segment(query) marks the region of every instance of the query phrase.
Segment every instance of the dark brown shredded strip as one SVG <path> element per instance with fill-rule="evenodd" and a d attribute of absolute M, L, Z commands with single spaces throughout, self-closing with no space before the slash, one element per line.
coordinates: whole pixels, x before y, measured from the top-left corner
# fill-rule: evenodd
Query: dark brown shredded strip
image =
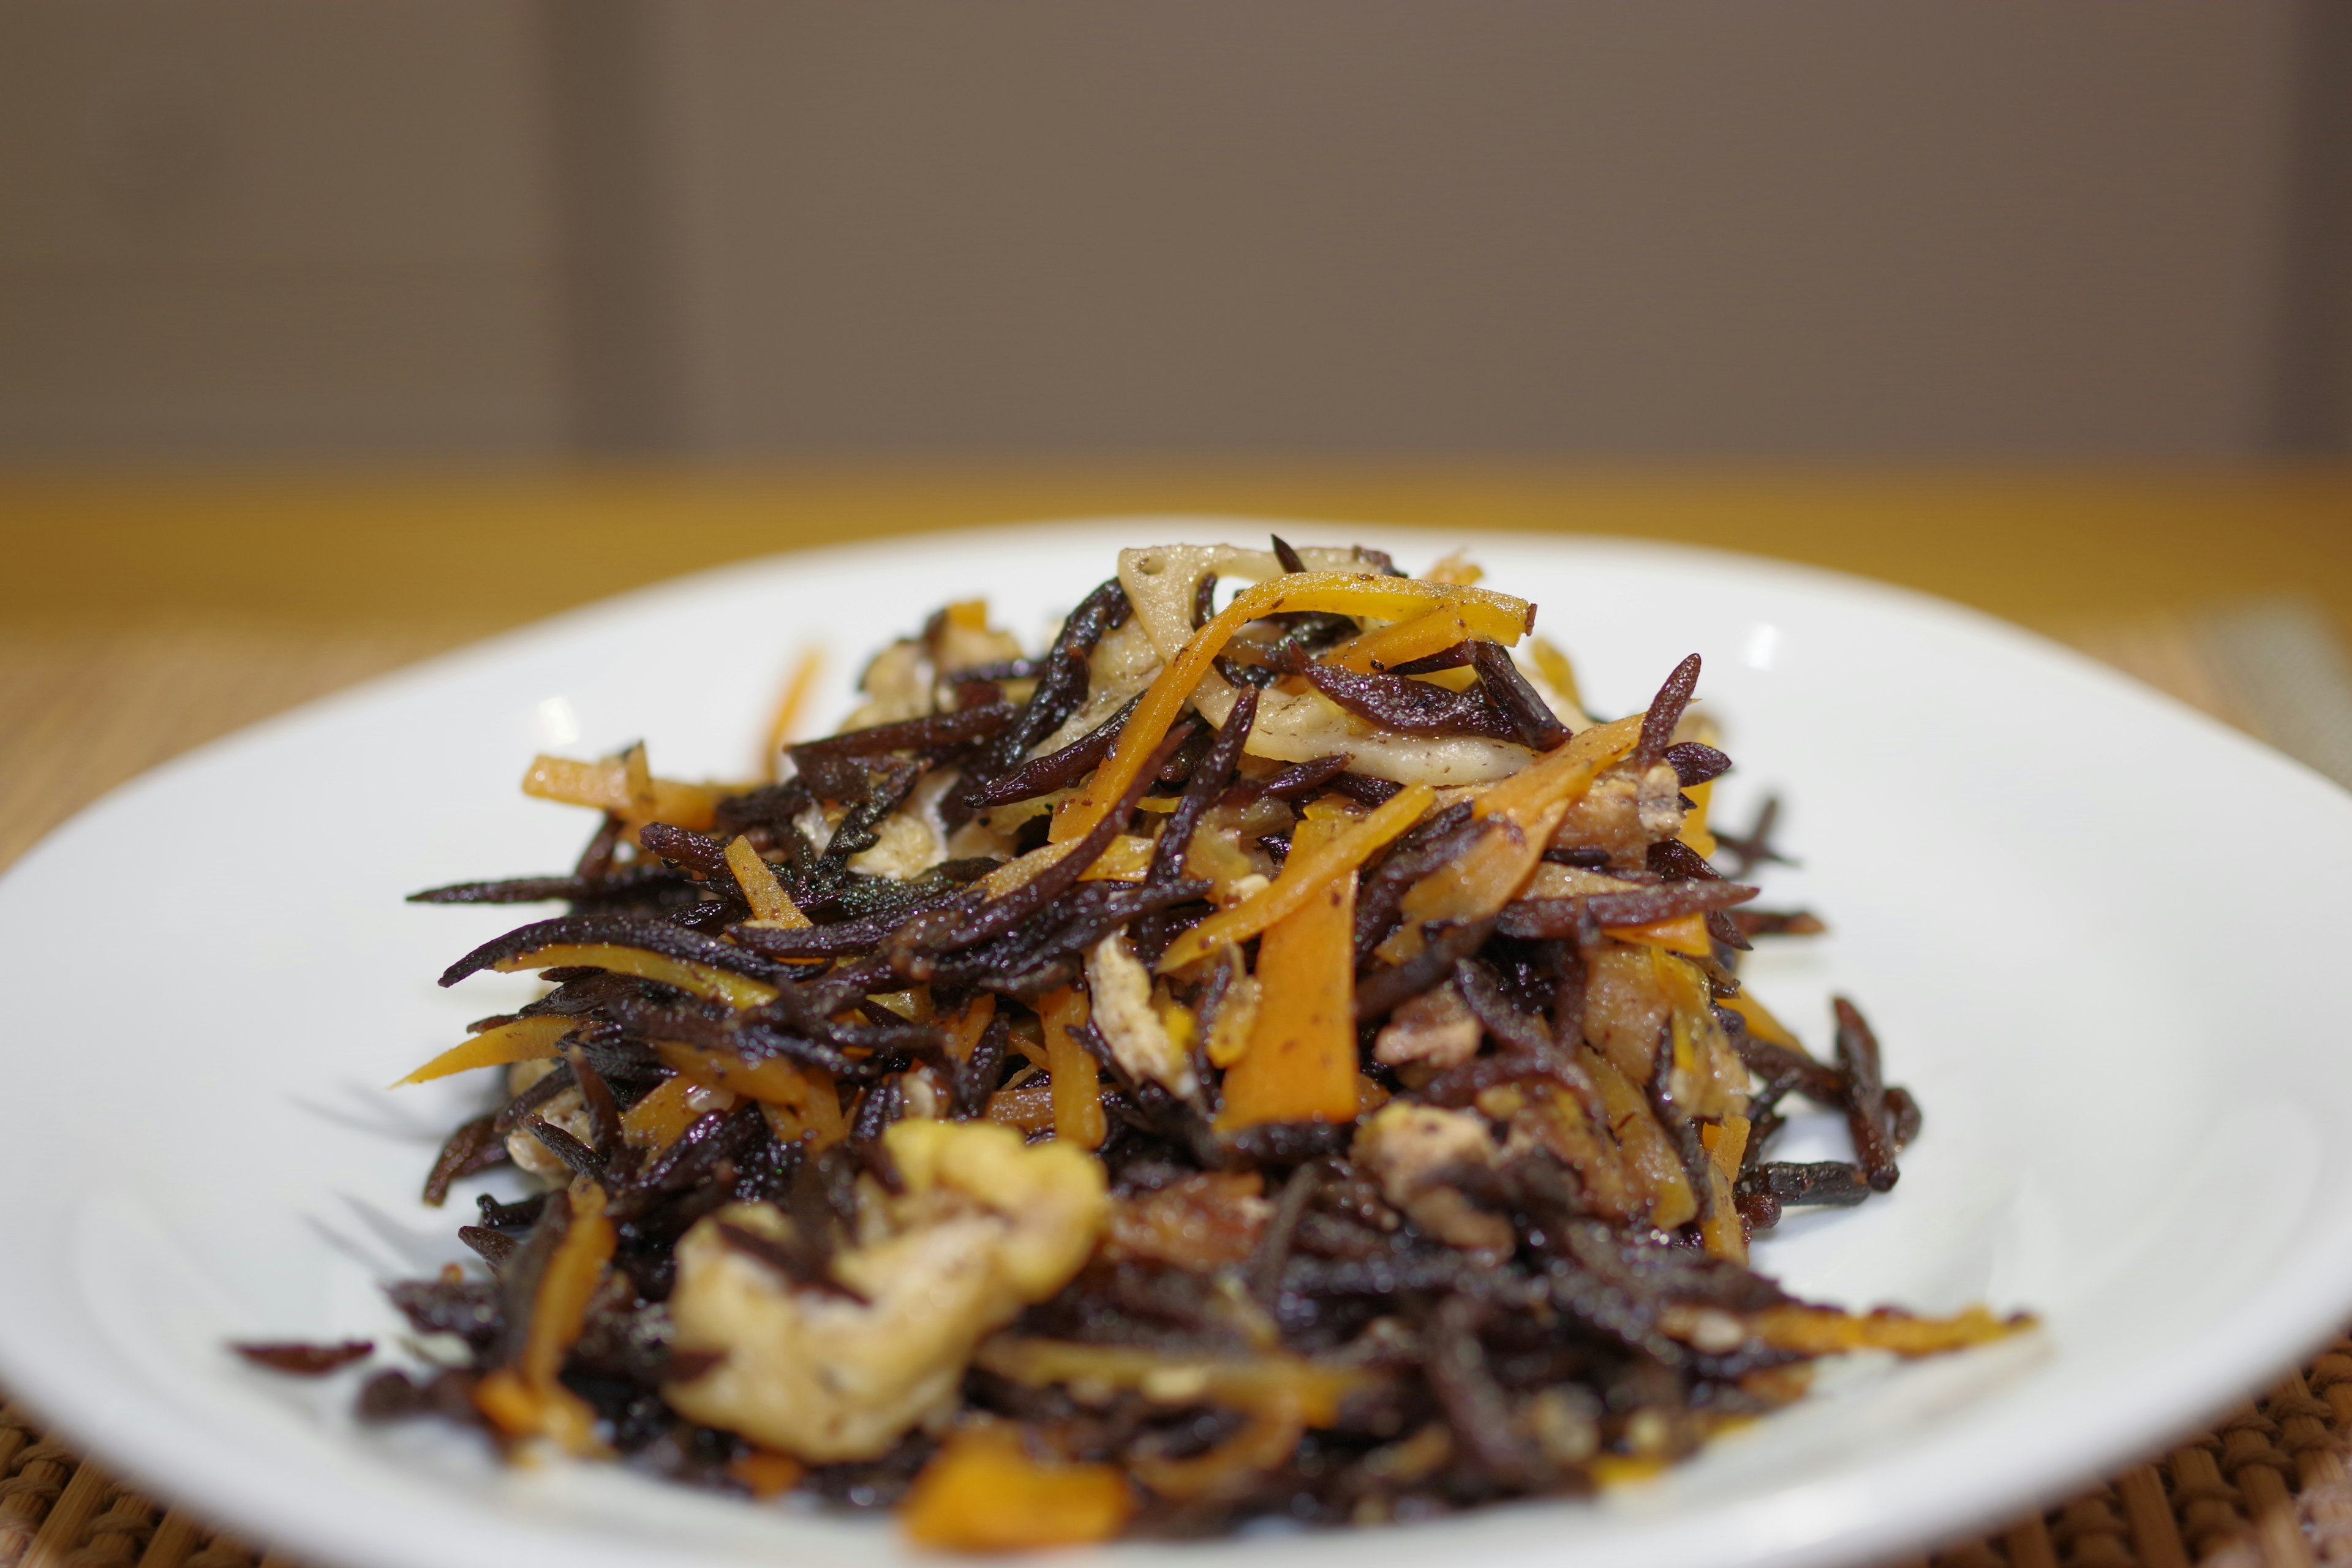
<path fill-rule="evenodd" d="M 1874 1191 L 1885 1192 L 1893 1187 L 1899 1177 L 1881 1073 L 1879 1047 L 1875 1037 L 1857 1008 L 1845 997 L 1833 1000 L 1837 1021 L 1836 1055 L 1846 1089 L 1845 1103 L 1858 1162 Z"/>
<path fill-rule="evenodd" d="M 1397 733 L 1429 737 L 1465 734 L 1503 741 L 1518 740 L 1517 728 L 1477 691 L 1458 693 L 1431 683 L 1389 674 L 1360 674 L 1337 666 L 1316 663 L 1304 673 L 1318 692 L 1342 708 Z"/>
<path fill-rule="evenodd" d="M 1638 742 L 1628 763 L 1637 769 L 1645 768 L 1663 758 L 1696 689 L 1701 670 L 1701 657 L 1695 653 L 1684 659 L 1668 677 L 1646 710 Z"/>
<path fill-rule="evenodd" d="M 439 1207 L 445 1203 L 451 1184 L 456 1181 L 506 1163 L 509 1157 L 496 1113 L 482 1115 L 461 1124 L 443 1145 L 426 1179 L 421 1199 L 429 1206 Z"/>
<path fill-rule="evenodd" d="M 372 1342 L 356 1340 L 329 1344 L 293 1342 L 240 1342 L 232 1345 L 238 1354 L 253 1363 L 284 1373 L 306 1376 L 322 1375 L 372 1355 L 375 1347 Z"/>

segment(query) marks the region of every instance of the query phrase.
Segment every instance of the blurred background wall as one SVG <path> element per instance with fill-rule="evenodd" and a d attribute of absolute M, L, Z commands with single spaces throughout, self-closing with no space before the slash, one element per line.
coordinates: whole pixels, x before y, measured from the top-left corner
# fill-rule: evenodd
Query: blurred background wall
<path fill-rule="evenodd" d="M 985 5 L 887 0 L 0 0 L 0 455 L 21 458 L 672 455 L 760 457 L 1338 453 L 1701 459 L 2236 458 L 2352 449 L 2352 6 L 2339 1 L 1658 0 L 1633 5 L 1565 0 L 997 0 Z"/>

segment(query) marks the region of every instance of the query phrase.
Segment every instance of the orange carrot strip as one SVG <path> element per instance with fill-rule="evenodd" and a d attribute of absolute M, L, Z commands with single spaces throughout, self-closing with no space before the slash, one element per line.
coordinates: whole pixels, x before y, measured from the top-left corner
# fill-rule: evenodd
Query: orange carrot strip
<path fill-rule="evenodd" d="M 1701 1240 L 1711 1255 L 1746 1264 L 1748 1252 L 1745 1231 L 1734 1203 L 1733 1184 L 1744 1156 L 1751 1123 L 1744 1115 L 1727 1115 L 1719 1124 L 1701 1126 L 1701 1140 L 1709 1156 L 1706 1173 L 1712 1205 L 1712 1215 L 1701 1224 Z"/>
<path fill-rule="evenodd" d="M 959 1551 L 1008 1551 L 1103 1542 L 1116 1536 L 1134 1512 L 1135 1500 L 1119 1470 L 1102 1464 L 1046 1464 L 1028 1457 L 1012 1429 L 979 1428 L 956 1433 L 918 1474 L 900 1509 L 900 1524 L 911 1541 L 919 1545 Z"/>
<path fill-rule="evenodd" d="M 1591 774 L 1624 757 L 1638 742 L 1643 715 L 1638 714 L 1610 723 L 1591 726 L 1576 733 L 1566 744 L 1542 755 L 1525 768 L 1485 790 L 1475 802 L 1472 813 L 1479 818 L 1507 817 L 1525 823 L 1551 802 L 1580 797 Z"/>
<path fill-rule="evenodd" d="M 1102 854 L 1080 874 L 1080 880 L 1108 880 L 1142 881 L 1148 874 L 1155 847 L 1155 839 L 1134 835 L 1122 835 L 1113 839 Z"/>
<path fill-rule="evenodd" d="M 1643 944 L 1701 958 L 1711 952 L 1712 945 L 1702 914 L 1693 914 L 1637 925 L 1601 928 L 1608 935 L 1625 942 Z"/>
<path fill-rule="evenodd" d="M 1495 914 L 1528 883 L 1560 820 L 1590 787 L 1597 771 L 1627 752 L 1639 739 L 1638 716 L 1611 724 L 1590 727 L 1559 748 L 1481 794 L 1472 813 L 1493 826 L 1467 851 L 1408 888 L 1402 903 L 1402 924 L 1379 947 L 1380 955 L 1392 963 L 1403 962 L 1422 952 L 1426 924 L 1475 921 Z"/>
<path fill-rule="evenodd" d="M 1169 973 L 1204 957 L 1227 943 L 1238 943 L 1262 932 L 1306 903 L 1338 877 L 1350 873 L 1423 816 L 1435 803 L 1435 790 L 1424 784 L 1406 787 L 1362 819 L 1339 826 L 1336 832 L 1314 834 L 1312 848 L 1297 841 L 1275 881 L 1234 907 L 1216 912 L 1181 935 L 1158 963 L 1159 973 Z"/>
<path fill-rule="evenodd" d="M 477 1391 L 477 1405 L 509 1437 L 546 1436 L 577 1456 L 593 1454 L 601 1449 L 593 1436 L 593 1411 L 557 1380 L 566 1357 L 582 1334 L 588 1311 L 615 1248 L 615 1232 L 604 1211 L 604 1194 L 595 1183 L 578 1179 L 568 1191 L 572 1219 L 543 1272 L 532 1306 L 524 1345 L 514 1364 L 489 1374 Z"/>
<path fill-rule="evenodd" d="M 622 816 L 635 826 L 655 819 L 698 831 L 710 827 L 718 803 L 730 792 L 723 785 L 693 784 L 647 777 L 647 794 L 641 795 L 631 789 L 631 764 L 627 758 L 585 763 L 543 754 L 535 756 L 522 782 L 524 793 L 540 798 L 606 811 Z M 642 750 L 633 748 L 633 752 L 642 767 Z"/>
<path fill-rule="evenodd" d="M 1442 607 L 1407 620 L 1394 622 L 1358 636 L 1324 656 L 1320 661 L 1363 673 L 1391 667 L 1444 650 L 1470 638 L 1470 631 L 1463 616 L 1450 609 Z"/>
<path fill-rule="evenodd" d="M 756 920 L 763 923 L 771 922 L 783 929 L 802 929 L 813 923 L 800 911 L 783 889 L 772 868 L 751 847 L 747 838 L 738 835 L 726 847 L 726 860 Z"/>
<path fill-rule="evenodd" d="M 777 1057 L 750 1061 L 730 1051 L 715 1050 L 674 1041 L 654 1042 L 655 1052 L 673 1069 L 709 1087 L 722 1089 L 761 1103 L 778 1105 L 793 1110 L 809 1131 L 816 1149 L 827 1148 L 845 1134 L 835 1089 L 828 1074 Z"/>
<path fill-rule="evenodd" d="M 1546 639 L 1533 637 L 1529 644 L 1529 652 L 1538 672 L 1556 692 L 1579 710 L 1582 709 L 1581 695 L 1572 665 L 1566 655 Z"/>
<path fill-rule="evenodd" d="M 997 999 L 993 994 L 983 992 L 975 997 L 961 1015 L 944 1024 L 949 1035 L 949 1051 L 959 1061 L 968 1060 L 995 1015 Z"/>
<path fill-rule="evenodd" d="M 619 945 L 558 943 L 509 956 L 490 966 L 501 973 L 569 966 L 594 967 L 671 984 L 709 999 L 723 1001 L 740 1009 L 747 1009 L 774 999 L 775 988 L 751 978 L 697 963 Z"/>
<path fill-rule="evenodd" d="M 2032 1318 L 1999 1319 L 1979 1304 L 1947 1319 L 1914 1317 L 1884 1310 L 1859 1316 L 1833 1310 L 1797 1306 L 1771 1307 L 1745 1320 L 1752 1336 L 1771 1347 L 1818 1355 L 1864 1348 L 1887 1350 L 1906 1356 L 1931 1354 L 1994 1341 L 2032 1325 Z"/>
<path fill-rule="evenodd" d="M 578 1019 L 554 1016 L 525 1017 L 482 1032 L 439 1055 L 394 1084 L 394 1088 L 432 1080 L 463 1071 L 542 1058 L 553 1055 L 558 1042 L 577 1025 Z"/>
<path fill-rule="evenodd" d="M 1244 625 L 1271 614 L 1314 610 L 1387 619 L 1408 619 L 1442 606 L 1454 608 L 1478 635 L 1509 645 L 1533 624 L 1534 606 L 1525 601 L 1484 590 L 1389 576 L 1326 572 L 1293 574 L 1249 587 L 1192 636 L 1146 691 L 1128 720 L 1110 755 L 1097 767 L 1079 794 L 1056 814 L 1049 831 L 1054 842 L 1074 841 L 1090 830 L 1126 790 L 1192 698 L 1216 657 Z"/>
<path fill-rule="evenodd" d="M 1609 1131 L 1616 1142 L 1634 1186 L 1649 1199 L 1651 1225 L 1670 1231 L 1695 1217 L 1698 1206 L 1679 1155 L 1654 1114 L 1643 1091 L 1605 1058 L 1586 1046 L 1580 1057 L 1595 1085 L 1608 1118 Z"/>
<path fill-rule="evenodd" d="M 794 665 L 769 726 L 763 760 L 766 778 L 772 783 L 778 777 L 784 748 L 797 728 L 812 695 L 824 661 L 821 648 L 812 644 L 802 650 Z"/>
<path fill-rule="evenodd" d="M 1682 792 L 1695 803 L 1693 809 L 1685 813 L 1676 837 L 1704 858 L 1711 858 L 1717 846 L 1716 838 L 1706 826 L 1714 780 L 1686 786 Z"/>
<path fill-rule="evenodd" d="M 1041 998 L 1038 1005 L 1048 1060 L 1055 1138 L 1088 1149 L 1099 1147 L 1108 1131 L 1100 1099 L 1099 1065 L 1069 1032 L 1088 1018 L 1089 1005 L 1086 995 L 1066 986 Z"/>
<path fill-rule="evenodd" d="M 1318 886 L 1309 899 L 1265 928 L 1257 967 L 1260 1000 L 1247 1048 L 1223 1079 L 1223 1104 L 1215 1124 L 1222 1132 L 1269 1122 L 1302 1121 L 1352 1121 L 1358 1113 L 1359 1058 L 1352 1014 L 1354 914 L 1357 873 L 1351 867 Z M 1310 855 L 1347 829 L 1309 816 L 1295 829 L 1293 856 Z"/>
<path fill-rule="evenodd" d="M 698 1085 L 693 1079 L 682 1075 L 665 1080 L 623 1114 L 621 1127 L 624 1142 L 634 1147 L 656 1151 L 667 1148 L 693 1120 L 695 1114 L 688 1099 Z"/>
<path fill-rule="evenodd" d="M 1304 1435 L 1306 1425 L 1292 1401 L 1282 1407 L 1255 1411 L 1239 1433 L 1202 1453 L 1181 1460 L 1148 1457 L 1131 1462 L 1130 1469 L 1136 1479 L 1160 1496 L 1179 1500 L 1215 1495 L 1245 1482 L 1252 1475 L 1277 1468 L 1292 1457 Z"/>
<path fill-rule="evenodd" d="M 793 1489 L 805 1473 L 805 1466 L 794 1457 L 768 1449 L 754 1448 L 736 1458 L 728 1468 L 728 1474 L 744 1484 L 756 1500 L 766 1500 Z"/>
<path fill-rule="evenodd" d="M 1748 1032 L 1759 1039 L 1803 1055 L 1810 1055 L 1801 1042 L 1749 993 L 1743 992 L 1723 999 L 1723 1004 L 1740 1015 L 1748 1026 Z"/>

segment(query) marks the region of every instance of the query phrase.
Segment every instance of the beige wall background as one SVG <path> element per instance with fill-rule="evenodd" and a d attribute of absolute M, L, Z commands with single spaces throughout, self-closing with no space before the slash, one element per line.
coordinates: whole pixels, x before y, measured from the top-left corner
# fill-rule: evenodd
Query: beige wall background
<path fill-rule="evenodd" d="M 0 0 L 0 453 L 15 457 L 676 454 L 721 458 L 1107 454 L 1516 455 L 1673 459 L 2238 458 L 2352 447 L 2352 15 L 2342 0 L 1919 1 L 1214 0 L 1169 5 L 1081 0 Z"/>

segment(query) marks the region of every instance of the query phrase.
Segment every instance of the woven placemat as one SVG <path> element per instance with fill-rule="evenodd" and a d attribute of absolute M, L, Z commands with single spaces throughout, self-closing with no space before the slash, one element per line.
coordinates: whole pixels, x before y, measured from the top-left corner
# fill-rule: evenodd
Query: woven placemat
<path fill-rule="evenodd" d="M 180 751 L 279 710 L 450 645 L 453 631 L 340 637 L 306 633 L 197 629 L 117 636 L 0 637 L 0 865 L 103 791 Z M 1962 1541 L 1891 1568 L 2352 1568 L 2352 1338 L 2347 1338 L 2201 1436 L 2149 1433 L 2151 1457 L 2096 1488 L 1991 1535 Z M 2272 600 L 2219 607 L 2204 613 L 2069 628 L 2076 646 L 2276 745 L 2352 788 L 2352 668 L 2320 611 L 2296 600 Z M 212 1530 L 194 1510 L 166 1509 L 47 1434 L 32 1412 L 0 1403 L 0 1568 L 292 1568 L 289 1561 Z"/>

